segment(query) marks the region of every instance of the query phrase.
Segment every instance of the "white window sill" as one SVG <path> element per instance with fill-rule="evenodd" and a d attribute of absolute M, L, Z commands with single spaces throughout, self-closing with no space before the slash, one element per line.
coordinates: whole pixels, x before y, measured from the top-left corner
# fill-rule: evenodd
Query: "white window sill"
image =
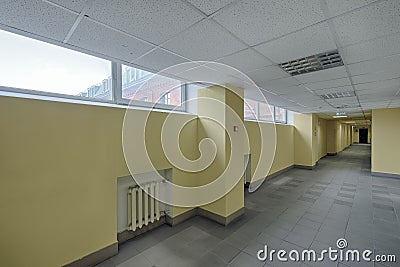
<path fill-rule="evenodd" d="M 179 114 L 196 115 L 184 111 L 176 110 L 162 109 L 152 108 L 137 106 L 128 105 L 111 103 L 112 102 L 104 102 L 97 100 L 89 99 L 85 100 L 81 99 L 66 98 L 53 96 L 39 95 L 26 93 L 22 93 L 9 91 L 2 91 L 0 88 L 0 96 L 12 97 L 19 98 L 49 101 L 67 103 L 72 103 L 74 104 L 87 105 L 118 108 L 124 109 L 143 110 L 151 110 L 156 112 L 173 113 Z"/>

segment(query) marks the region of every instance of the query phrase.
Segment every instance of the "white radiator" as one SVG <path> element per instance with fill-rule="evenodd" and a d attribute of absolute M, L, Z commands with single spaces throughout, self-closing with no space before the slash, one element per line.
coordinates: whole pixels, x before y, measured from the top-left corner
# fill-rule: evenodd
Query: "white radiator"
<path fill-rule="evenodd" d="M 138 186 L 128 188 L 128 220 L 129 230 L 135 231 L 136 229 L 153 222 L 160 220 L 160 202 L 151 196 L 158 198 L 159 194 L 159 182 L 152 182 L 145 184 L 142 188 Z"/>

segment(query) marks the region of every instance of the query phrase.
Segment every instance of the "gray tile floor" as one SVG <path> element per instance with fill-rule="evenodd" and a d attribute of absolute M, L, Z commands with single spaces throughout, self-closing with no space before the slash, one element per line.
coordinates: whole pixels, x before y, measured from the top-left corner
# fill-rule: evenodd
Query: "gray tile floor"
<path fill-rule="evenodd" d="M 400 259 L 396 263 L 338 262 L 326 261 L 317 263 L 309 262 L 260 262 L 255 254 L 267 244 L 269 248 L 292 250 L 314 249 L 318 252 L 329 247 L 336 248 L 336 239 L 345 238 L 348 243 L 348 249 L 369 249 L 378 254 L 393 254 L 400 257 L 400 179 L 370 177 L 370 145 L 353 145 L 338 155 L 321 159 L 316 169 L 312 170 L 294 169 L 265 183 L 259 190 L 251 194 L 245 192 L 245 202 L 246 214 L 239 220 L 226 227 L 217 224 L 201 217 L 196 217 L 172 228 L 166 225 L 149 232 L 122 245 L 118 255 L 98 265 L 102 267 L 111 266 L 235 266 L 385 266 L 400 266 Z"/>

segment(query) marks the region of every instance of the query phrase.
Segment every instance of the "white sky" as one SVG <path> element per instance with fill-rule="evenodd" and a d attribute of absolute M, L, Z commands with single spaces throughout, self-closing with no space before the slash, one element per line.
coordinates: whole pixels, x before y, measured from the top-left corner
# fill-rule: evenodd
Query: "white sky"
<path fill-rule="evenodd" d="M 100 82 L 111 75 L 111 63 L 105 60 L 43 42 L 0 30 L 0 86 L 5 86 L 19 88 L 36 90 L 75 95 L 85 90 L 89 87 Z"/>

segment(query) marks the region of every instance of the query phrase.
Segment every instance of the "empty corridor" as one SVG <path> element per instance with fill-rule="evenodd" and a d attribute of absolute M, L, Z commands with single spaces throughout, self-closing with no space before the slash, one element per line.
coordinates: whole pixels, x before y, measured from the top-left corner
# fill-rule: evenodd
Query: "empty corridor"
<path fill-rule="evenodd" d="M 400 229 L 399 224 L 400 204 L 400 180 L 370 176 L 370 145 L 353 145 L 336 156 L 322 158 L 314 170 L 293 169 L 275 178 L 268 180 L 257 192 L 250 194 L 246 192 L 245 197 L 246 213 L 241 219 L 225 227 L 203 218 L 196 217 L 172 228 L 166 225 L 134 239 L 120 246 L 120 254 L 104 262 L 100 266 L 254 266 L 399 266 L 399 258 L 397 263 L 333 262 L 327 259 L 323 262 L 278 262 L 275 257 L 273 262 L 257 260 L 256 252 L 266 246 L 276 249 L 293 250 L 314 249 L 318 252 L 329 247 L 336 248 L 336 239 L 345 238 L 348 243 L 347 249 L 372 250 L 374 254 L 395 254 L 400 252 Z"/>

